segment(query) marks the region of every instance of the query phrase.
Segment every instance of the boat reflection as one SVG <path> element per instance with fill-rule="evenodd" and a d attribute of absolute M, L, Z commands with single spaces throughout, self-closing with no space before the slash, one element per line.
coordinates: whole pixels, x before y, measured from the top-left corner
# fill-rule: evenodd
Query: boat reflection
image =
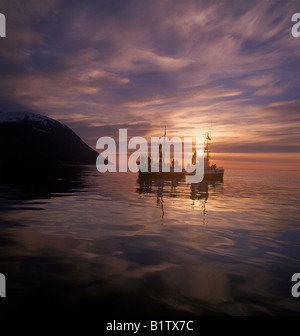
<path fill-rule="evenodd" d="M 209 197 L 209 193 L 214 191 L 216 188 L 221 189 L 223 188 L 223 181 L 209 181 L 205 180 L 199 183 L 186 184 L 185 181 L 178 179 L 179 180 L 171 179 L 170 180 L 164 179 L 157 179 L 153 178 L 149 179 L 139 177 L 137 180 L 138 187 L 136 188 L 136 192 L 140 195 L 147 195 L 151 194 L 156 195 L 156 203 L 157 207 L 161 207 L 162 213 L 162 219 L 165 213 L 164 208 L 164 197 L 176 198 L 181 199 L 190 199 L 194 201 L 198 200 L 202 201 L 202 205 L 201 205 L 204 217 L 207 213 L 206 209 L 206 205 Z"/>

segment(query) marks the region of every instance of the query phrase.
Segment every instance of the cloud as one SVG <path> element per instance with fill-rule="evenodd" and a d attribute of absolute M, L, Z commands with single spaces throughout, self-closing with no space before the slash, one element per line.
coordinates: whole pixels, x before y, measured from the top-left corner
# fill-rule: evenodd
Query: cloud
<path fill-rule="evenodd" d="M 167 125 L 171 133 L 178 131 L 180 135 L 203 132 L 214 125 L 216 148 L 221 151 L 223 146 L 259 150 L 257 143 L 263 141 L 268 149 L 279 144 L 294 151 L 289 131 L 299 126 L 298 110 L 299 81 L 294 71 L 299 67 L 300 51 L 296 39 L 291 37 L 291 15 L 297 11 L 297 3 L 290 1 L 211 1 L 145 0 L 119 1 L 91 0 L 83 2 L 78 0 L 29 0 L 21 4 L 16 0 L 2 0 L 1 9 L 6 15 L 8 23 L 7 38 L 0 40 L 0 110 L 31 110 L 57 118 L 70 125 L 92 145 L 102 133 L 108 135 L 118 125 L 126 125 L 140 135 L 158 132 L 162 125 Z"/>

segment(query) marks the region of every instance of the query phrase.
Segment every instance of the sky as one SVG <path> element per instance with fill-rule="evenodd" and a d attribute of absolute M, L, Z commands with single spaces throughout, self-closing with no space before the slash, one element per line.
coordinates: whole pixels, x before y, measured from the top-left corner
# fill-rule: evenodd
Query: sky
<path fill-rule="evenodd" d="M 294 24 L 291 20 L 294 13 L 300 13 L 300 1 L 262 0 L 258 1 L 138 0 L 25 0 L 0 0 L 0 11 L 6 18 L 7 29 L 5 38 L 0 38 L 0 111 L 28 111 L 45 115 L 67 124 L 87 143 L 95 148 L 98 137 L 109 136 L 117 139 L 119 128 L 127 128 L 129 137 L 138 136 L 162 136 L 165 124 L 168 136 L 196 136 L 210 132 L 212 140 L 212 157 L 216 163 L 229 168 L 300 169 L 300 38 L 294 38 L 290 32 Z"/>

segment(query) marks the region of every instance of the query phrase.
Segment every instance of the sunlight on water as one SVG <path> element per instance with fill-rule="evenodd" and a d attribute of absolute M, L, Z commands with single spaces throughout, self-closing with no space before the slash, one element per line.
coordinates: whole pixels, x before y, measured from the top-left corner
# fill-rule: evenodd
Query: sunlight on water
<path fill-rule="evenodd" d="M 92 167 L 78 167 L 64 171 L 46 172 L 37 176 L 1 178 L 0 187 L 1 273 L 6 273 L 11 281 L 11 295 L 14 299 L 8 310 L 23 309 L 27 299 L 34 303 L 28 312 L 46 311 L 53 303 L 50 297 L 55 296 L 60 303 L 54 309 L 66 309 L 75 313 L 136 314 L 233 314 L 237 315 L 258 314 L 300 313 L 299 303 L 291 296 L 291 275 L 299 271 L 300 241 L 299 219 L 300 181 L 296 173 L 227 170 L 224 182 L 205 182 L 189 185 L 182 181 L 140 180 L 136 174 L 111 174 L 101 175 Z M 39 311 L 35 311 L 35 304 L 39 305 Z"/>

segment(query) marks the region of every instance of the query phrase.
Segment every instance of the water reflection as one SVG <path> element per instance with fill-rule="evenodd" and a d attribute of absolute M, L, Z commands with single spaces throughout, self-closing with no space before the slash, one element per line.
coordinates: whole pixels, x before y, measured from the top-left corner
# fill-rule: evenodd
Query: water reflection
<path fill-rule="evenodd" d="M 157 315 L 254 314 L 270 314 L 299 312 L 299 306 L 290 296 L 290 274 L 298 272 L 300 249 L 298 228 L 300 192 L 295 183 L 270 182 L 266 176 L 258 179 L 250 173 L 239 178 L 236 172 L 226 177 L 225 183 L 204 181 L 197 184 L 187 184 L 183 181 L 171 180 L 141 180 L 131 174 L 98 175 L 94 167 L 70 167 L 63 169 L 57 169 L 0 174 L 0 272 L 6 274 L 9 281 L 9 298 L 6 308 L 12 314 L 26 311 L 29 315 L 54 311 L 63 314 Z"/>
<path fill-rule="evenodd" d="M 170 197 L 181 197 L 185 198 L 188 197 L 193 200 L 198 200 L 203 199 L 207 200 L 209 196 L 209 184 L 212 188 L 216 188 L 216 182 L 203 181 L 199 183 L 187 184 L 181 180 L 176 180 L 152 179 L 137 179 L 138 187 L 136 190 L 138 194 L 156 194 L 158 198 L 163 198 L 164 193 Z M 188 187 L 190 191 L 189 195 L 186 191 Z M 184 187 L 185 191 L 183 194 L 182 189 Z"/>
<path fill-rule="evenodd" d="M 62 197 L 70 195 L 76 191 L 88 188 L 87 180 L 86 177 L 87 167 L 81 166 L 66 166 L 64 167 L 50 167 L 28 168 L 20 167 L 20 169 L 0 171 L 0 211 L 9 210 L 7 209 L 13 206 L 15 210 L 17 204 L 19 209 L 26 209 L 26 205 L 31 205 L 30 210 L 41 210 L 42 208 L 37 206 L 44 204 L 41 200 L 47 200 L 56 197 Z M 40 202 L 31 202 L 29 201 L 40 200 Z M 34 203 L 37 207 L 31 207 Z"/>
<path fill-rule="evenodd" d="M 162 214 L 161 216 L 163 219 L 165 214 L 164 209 L 164 197 L 189 199 L 194 201 L 197 200 L 202 200 L 202 205 L 204 220 L 205 222 L 205 216 L 207 212 L 206 208 L 206 204 L 208 200 L 209 196 L 209 191 L 217 192 L 216 191 L 217 188 L 218 192 L 223 192 L 223 181 L 215 182 L 217 181 L 207 181 L 205 180 L 199 183 L 186 184 L 182 179 L 180 180 L 173 179 L 169 180 L 165 179 L 152 179 L 138 178 L 136 192 L 140 195 L 144 195 L 151 194 L 156 195 L 156 203 L 157 207 L 161 207 Z"/>

